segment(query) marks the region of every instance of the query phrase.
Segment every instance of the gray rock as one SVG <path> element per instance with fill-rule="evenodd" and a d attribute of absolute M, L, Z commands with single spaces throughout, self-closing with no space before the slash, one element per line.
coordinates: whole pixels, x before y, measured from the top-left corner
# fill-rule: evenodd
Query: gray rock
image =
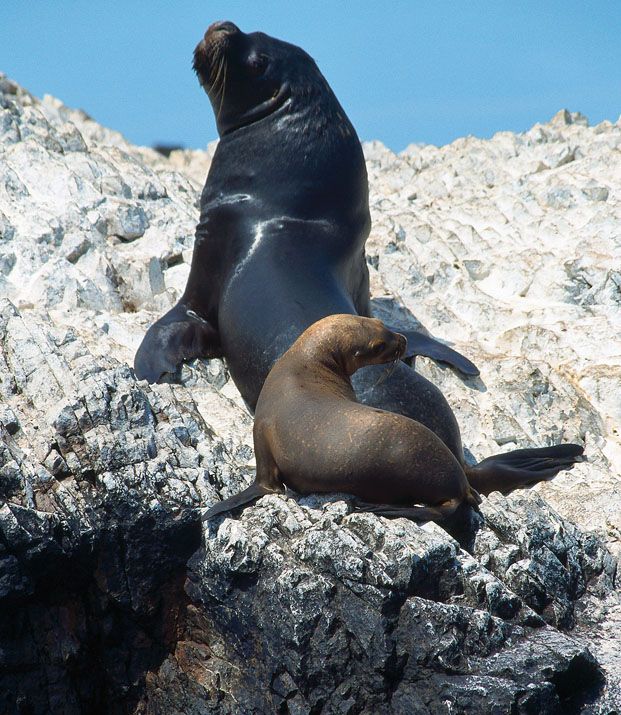
<path fill-rule="evenodd" d="M 584 195 L 591 201 L 606 201 L 609 196 L 609 191 L 606 187 L 598 186 L 591 187 L 587 187 L 582 190 Z"/>
<path fill-rule="evenodd" d="M 40 100 L 0 75 L 0 568 L 0 711 L 41 713 L 128 712 L 520 713 L 607 712 L 621 706 L 617 636 L 621 613 L 614 556 L 619 554 L 619 373 L 618 246 L 621 126 L 607 122 L 592 129 L 571 113 L 523 134 L 499 133 L 492 140 L 461 139 L 446 147 L 412 145 L 398 157 L 377 142 L 366 146 L 374 226 L 368 245 L 374 310 L 392 324 L 419 327 L 452 342 L 482 367 L 482 381 L 466 385 L 453 373 L 420 359 L 416 367 L 440 386 L 455 409 L 472 460 L 502 449 L 574 439 L 586 441 L 590 461 L 532 491 L 487 498 L 479 515 L 443 528 L 354 512 L 348 497 L 266 497 L 242 513 L 202 528 L 201 510 L 247 485 L 253 477 L 252 422 L 221 361 L 193 361 L 169 384 L 149 386 L 136 380 L 129 365 L 145 329 L 179 297 L 188 275 L 198 195 L 213 152 L 172 152 L 170 159 L 139 147 L 51 97 Z M 558 190 L 567 191 L 570 202 L 547 201 Z"/>

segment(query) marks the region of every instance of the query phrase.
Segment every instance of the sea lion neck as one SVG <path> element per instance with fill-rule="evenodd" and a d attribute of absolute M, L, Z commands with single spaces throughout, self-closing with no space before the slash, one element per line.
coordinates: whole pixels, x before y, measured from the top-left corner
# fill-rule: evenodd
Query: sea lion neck
<path fill-rule="evenodd" d="M 363 239 L 367 237 L 370 226 L 367 171 L 359 141 L 344 114 L 341 119 L 330 118 L 332 108 L 328 113 L 322 108 L 297 106 L 299 99 L 292 97 L 277 111 L 255 123 L 223 136 L 219 143 L 211 165 L 203 203 L 210 203 L 220 195 L 248 194 L 260 209 L 264 209 L 268 217 L 280 214 L 307 220 L 328 217 L 336 224 L 354 225 Z"/>
<path fill-rule="evenodd" d="M 321 384 L 324 391 L 328 391 L 340 398 L 355 402 L 357 401 L 350 377 L 350 368 L 343 353 L 338 350 L 332 350 L 306 346 L 299 350 L 289 349 L 288 354 L 287 367 L 299 376 L 304 384 L 311 385 L 314 390 L 317 383 Z"/>
<path fill-rule="evenodd" d="M 291 87 L 288 82 L 284 82 L 278 91 L 272 96 L 257 105 L 252 107 L 234 119 L 228 119 L 225 121 L 220 116 L 219 112 L 216 112 L 216 124 L 221 138 L 232 134 L 248 127 L 279 113 L 284 106 L 291 101 Z"/>

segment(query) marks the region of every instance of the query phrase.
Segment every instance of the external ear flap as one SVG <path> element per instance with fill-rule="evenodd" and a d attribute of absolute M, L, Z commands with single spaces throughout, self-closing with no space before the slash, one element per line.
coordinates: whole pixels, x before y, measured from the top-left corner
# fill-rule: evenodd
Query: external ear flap
<path fill-rule="evenodd" d="M 222 353 L 218 333 L 211 324 L 180 303 L 173 308 L 149 328 L 135 356 L 134 365 L 135 374 L 138 379 L 145 379 L 152 383 L 157 381 L 164 373 L 174 373 L 181 362 L 198 357 L 209 358 L 220 357 Z"/>

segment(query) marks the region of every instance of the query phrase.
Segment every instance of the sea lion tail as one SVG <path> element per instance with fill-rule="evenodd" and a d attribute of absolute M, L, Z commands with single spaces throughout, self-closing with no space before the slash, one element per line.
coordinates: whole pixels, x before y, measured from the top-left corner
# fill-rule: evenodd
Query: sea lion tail
<path fill-rule="evenodd" d="M 575 464 L 586 460 L 583 446 L 572 443 L 541 448 L 521 449 L 492 456 L 465 470 L 469 482 L 472 488 L 481 493 L 488 494 L 493 491 L 507 493 L 517 488 L 529 486 L 541 481 L 550 480 L 561 471 L 571 469 Z"/>
<path fill-rule="evenodd" d="M 255 482 L 250 486 L 239 493 L 215 504 L 204 513 L 202 517 L 202 521 L 207 521 L 222 513 L 230 511 L 238 507 L 246 505 L 267 494 L 273 493 L 273 490 L 268 489 Z"/>

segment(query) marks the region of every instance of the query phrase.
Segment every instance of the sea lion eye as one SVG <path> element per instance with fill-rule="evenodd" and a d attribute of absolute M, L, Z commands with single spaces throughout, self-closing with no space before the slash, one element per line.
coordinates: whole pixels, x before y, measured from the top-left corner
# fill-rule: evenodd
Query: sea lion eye
<path fill-rule="evenodd" d="M 382 352 L 386 349 L 386 344 L 384 341 L 380 341 L 373 346 L 372 350 L 374 354 L 378 354 Z"/>
<path fill-rule="evenodd" d="M 248 57 L 247 62 L 247 67 L 249 72 L 253 77 L 257 77 L 261 75 L 265 72 L 268 63 L 268 59 L 266 55 L 257 55 L 253 54 Z"/>

